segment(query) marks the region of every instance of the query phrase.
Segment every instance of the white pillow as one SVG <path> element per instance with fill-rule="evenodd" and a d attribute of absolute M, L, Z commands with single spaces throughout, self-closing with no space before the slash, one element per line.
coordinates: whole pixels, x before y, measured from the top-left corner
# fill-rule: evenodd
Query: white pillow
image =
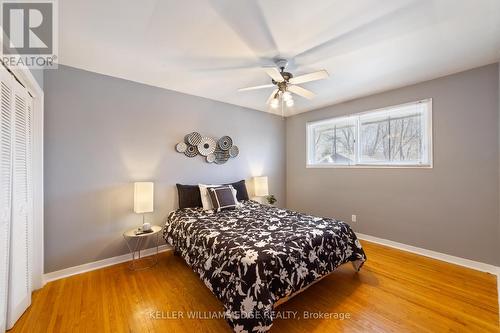
<path fill-rule="evenodd" d="M 232 192 L 234 199 L 234 200 L 236 204 L 236 208 L 238 208 L 242 206 L 242 205 L 237 199 L 237 190 L 233 188 L 233 186 L 231 185 L 227 185 L 231 187 Z"/>
<path fill-rule="evenodd" d="M 210 197 L 209 198 L 208 188 L 213 187 L 217 187 L 221 185 L 212 185 L 198 184 L 200 192 L 200 194 L 203 210 L 212 210 L 213 208 Z"/>
<path fill-rule="evenodd" d="M 203 208 L 203 210 L 213 210 L 213 206 L 208 192 L 208 188 L 215 187 L 226 186 L 224 185 L 214 185 L 198 184 Z M 240 204 L 237 199 L 237 190 L 235 189 L 230 185 L 229 185 L 232 189 L 232 191 L 234 198 L 238 208 Z"/>

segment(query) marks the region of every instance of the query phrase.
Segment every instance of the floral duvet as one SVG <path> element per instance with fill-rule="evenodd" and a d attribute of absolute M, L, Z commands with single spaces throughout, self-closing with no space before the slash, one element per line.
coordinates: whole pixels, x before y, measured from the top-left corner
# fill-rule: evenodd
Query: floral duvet
<path fill-rule="evenodd" d="M 346 223 L 329 218 L 320 218 L 270 206 L 260 204 L 254 201 L 243 201 L 239 209 L 219 212 L 205 211 L 200 208 L 186 208 L 171 212 L 168 216 L 164 230 L 164 238 L 200 277 L 206 285 L 224 305 L 226 319 L 235 332 L 265 332 L 270 329 L 275 312 L 273 306 L 279 299 L 288 296 L 334 270 L 340 265 L 352 261 L 358 269 L 366 259 L 365 253 L 351 228 Z"/>

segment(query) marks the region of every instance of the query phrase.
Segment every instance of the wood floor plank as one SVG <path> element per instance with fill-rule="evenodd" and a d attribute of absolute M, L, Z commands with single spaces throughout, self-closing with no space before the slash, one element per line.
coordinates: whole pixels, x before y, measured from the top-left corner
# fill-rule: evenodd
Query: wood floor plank
<path fill-rule="evenodd" d="M 295 313 L 295 319 L 276 319 L 271 332 L 500 332 L 496 276 L 395 249 L 363 241 L 368 260 L 358 274 L 349 265 L 345 265 L 329 276 L 278 308 L 279 314 Z M 223 311 L 223 306 L 181 258 L 167 252 L 161 254 L 159 264 L 152 269 L 131 272 L 125 263 L 51 282 L 33 294 L 33 303 L 10 332 L 182 332 L 232 332 L 223 319 L 198 319 L 187 318 L 189 314 L 208 315 Z M 305 312 L 338 316 L 331 319 L 306 319 Z M 342 315 L 351 317 L 341 319 Z"/>

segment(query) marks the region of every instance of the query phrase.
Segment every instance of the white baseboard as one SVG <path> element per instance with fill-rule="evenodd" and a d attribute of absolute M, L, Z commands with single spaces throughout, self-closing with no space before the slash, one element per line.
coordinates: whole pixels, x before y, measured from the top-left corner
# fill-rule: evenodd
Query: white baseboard
<path fill-rule="evenodd" d="M 355 233 L 360 239 L 398 249 L 435 259 L 458 265 L 484 272 L 490 273 L 496 275 L 500 274 L 500 267 L 492 265 L 446 254 L 413 246 L 364 234 L 360 233 Z"/>
<path fill-rule="evenodd" d="M 104 259 L 97 261 L 84 264 L 44 274 L 43 277 L 43 284 L 56 280 L 74 275 L 102 268 L 131 260 L 131 253 Z M 156 253 L 156 248 L 150 248 L 141 251 L 141 257 L 144 257 L 152 255 Z M 159 252 L 164 252 L 172 249 L 167 245 L 160 245 L 159 248 Z"/>

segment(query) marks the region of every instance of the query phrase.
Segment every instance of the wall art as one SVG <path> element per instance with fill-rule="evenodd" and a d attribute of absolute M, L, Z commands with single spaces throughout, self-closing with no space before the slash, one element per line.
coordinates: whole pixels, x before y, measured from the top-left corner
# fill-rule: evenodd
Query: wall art
<path fill-rule="evenodd" d="M 175 147 L 176 151 L 183 154 L 188 157 L 193 157 L 200 155 L 205 158 L 207 163 L 224 164 L 231 158 L 236 158 L 239 154 L 239 148 L 233 143 L 233 139 L 228 136 L 223 136 L 220 138 L 216 138 L 204 136 L 197 132 L 191 132 L 184 137 L 184 141 L 177 143 Z"/>

